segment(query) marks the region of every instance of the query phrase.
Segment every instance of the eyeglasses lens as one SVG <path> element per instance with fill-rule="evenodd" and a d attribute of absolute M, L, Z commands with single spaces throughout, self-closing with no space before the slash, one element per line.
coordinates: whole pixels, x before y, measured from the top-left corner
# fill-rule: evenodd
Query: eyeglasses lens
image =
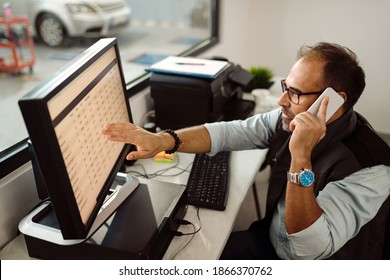
<path fill-rule="evenodd" d="M 299 94 L 293 89 L 287 87 L 284 80 L 282 80 L 281 85 L 282 85 L 282 89 L 283 93 L 286 91 L 287 91 L 289 99 L 292 103 L 297 104 L 299 103 Z"/>

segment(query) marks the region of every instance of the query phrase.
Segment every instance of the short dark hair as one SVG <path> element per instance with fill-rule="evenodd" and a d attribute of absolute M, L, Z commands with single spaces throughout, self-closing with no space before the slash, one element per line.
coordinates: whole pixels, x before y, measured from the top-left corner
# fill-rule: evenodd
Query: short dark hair
<path fill-rule="evenodd" d="M 329 86 L 337 90 L 344 91 L 347 95 L 347 100 L 343 107 L 347 110 L 355 105 L 363 92 L 366 84 L 365 81 L 365 73 L 360 65 L 356 54 L 348 48 L 337 44 L 324 42 L 320 42 L 312 46 L 302 46 L 299 50 L 297 56 L 298 59 L 302 58 L 319 57 L 325 60 L 325 65 L 323 70 L 324 80 L 324 86 L 328 87 Z"/>

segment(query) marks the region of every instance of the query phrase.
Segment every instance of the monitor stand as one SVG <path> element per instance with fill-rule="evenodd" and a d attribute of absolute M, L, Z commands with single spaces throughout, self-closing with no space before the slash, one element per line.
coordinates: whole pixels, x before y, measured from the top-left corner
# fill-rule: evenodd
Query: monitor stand
<path fill-rule="evenodd" d="M 83 239 L 63 239 L 52 207 L 49 201 L 45 202 L 35 209 L 19 223 L 19 229 L 24 235 L 29 255 L 34 258 L 47 259 L 161 259 L 174 236 L 172 232 L 177 230 L 179 226 L 174 220 L 183 218 L 186 212 L 185 198 L 184 194 L 185 186 L 181 185 L 150 180 L 135 178 L 119 172 L 116 180 L 123 183 L 115 186 L 103 205 L 87 238 Z"/>

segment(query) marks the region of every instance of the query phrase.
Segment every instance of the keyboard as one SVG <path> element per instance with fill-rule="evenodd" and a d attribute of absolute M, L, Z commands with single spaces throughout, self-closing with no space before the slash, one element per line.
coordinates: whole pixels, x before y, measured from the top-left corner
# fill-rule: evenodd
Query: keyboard
<path fill-rule="evenodd" d="M 230 153 L 223 151 L 210 158 L 207 154 L 196 154 L 195 157 L 187 184 L 186 190 L 187 192 L 187 203 L 196 206 L 223 211 L 226 207 L 228 195 L 228 176 Z"/>

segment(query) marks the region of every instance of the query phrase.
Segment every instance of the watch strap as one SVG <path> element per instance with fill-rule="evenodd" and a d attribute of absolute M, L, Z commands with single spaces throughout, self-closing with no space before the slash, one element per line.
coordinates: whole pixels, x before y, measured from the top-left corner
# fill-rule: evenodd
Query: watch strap
<path fill-rule="evenodd" d="M 287 180 L 291 182 L 296 184 L 300 184 L 299 179 L 299 177 L 300 173 L 287 172 Z"/>

